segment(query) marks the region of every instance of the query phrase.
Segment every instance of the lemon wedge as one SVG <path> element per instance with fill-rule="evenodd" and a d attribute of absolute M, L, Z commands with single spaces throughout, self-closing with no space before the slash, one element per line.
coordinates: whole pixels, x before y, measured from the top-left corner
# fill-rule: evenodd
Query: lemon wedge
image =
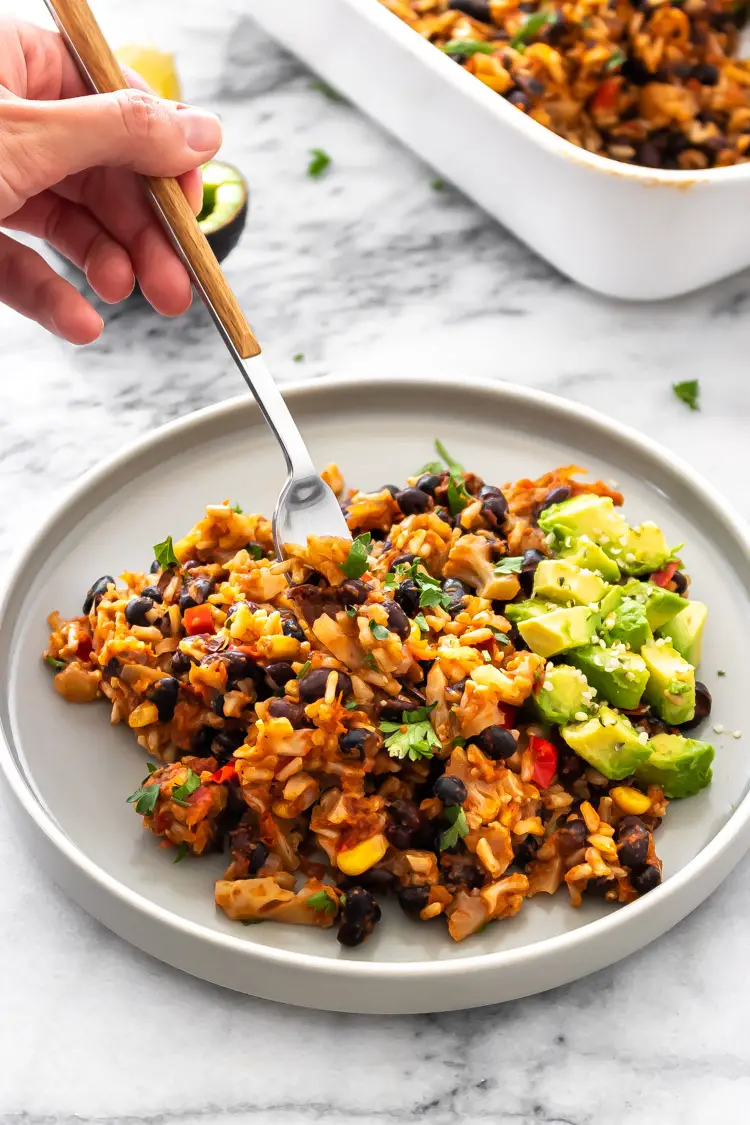
<path fill-rule="evenodd" d="M 151 47 L 127 45 L 118 49 L 115 53 L 119 63 L 136 70 L 158 96 L 166 99 L 178 101 L 182 100 L 182 93 L 173 55 Z"/>

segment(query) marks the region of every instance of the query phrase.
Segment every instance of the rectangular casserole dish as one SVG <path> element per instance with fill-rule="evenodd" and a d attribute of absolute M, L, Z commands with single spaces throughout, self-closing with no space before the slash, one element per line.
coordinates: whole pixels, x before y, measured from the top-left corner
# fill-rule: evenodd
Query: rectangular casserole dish
<path fill-rule="evenodd" d="M 556 268 L 580 284 L 608 296 L 633 300 L 669 298 L 692 291 L 750 266 L 750 163 L 699 172 L 664 171 L 628 165 L 587 153 L 529 118 L 464 70 L 375 0 L 251 0 L 250 11 L 262 27 Z"/>

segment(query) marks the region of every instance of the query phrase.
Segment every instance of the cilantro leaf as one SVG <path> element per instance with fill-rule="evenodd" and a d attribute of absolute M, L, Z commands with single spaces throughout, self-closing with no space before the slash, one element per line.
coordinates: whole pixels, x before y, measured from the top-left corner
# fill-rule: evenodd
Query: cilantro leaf
<path fill-rule="evenodd" d="M 427 622 L 423 614 L 420 612 L 415 616 L 414 621 L 418 626 L 421 632 L 426 633 L 430 631 L 430 627 Z"/>
<path fill-rule="evenodd" d="M 173 541 L 171 536 L 167 536 L 166 540 L 153 546 L 155 558 L 163 571 L 172 566 L 179 566 L 179 561 L 174 552 L 173 545 Z"/>
<path fill-rule="evenodd" d="M 402 723 L 380 722 L 380 731 L 388 735 L 384 744 L 391 757 L 401 759 L 408 758 L 413 761 L 433 757 L 434 747 L 439 749 L 443 746 L 434 731 L 428 716 L 437 704 L 402 713 Z"/>
<path fill-rule="evenodd" d="M 147 765 L 148 774 L 150 775 L 156 771 L 159 767 L 153 762 L 148 762 Z"/>
<path fill-rule="evenodd" d="M 46 663 L 56 671 L 59 671 L 64 668 L 67 664 L 63 661 L 49 656 L 45 656 L 44 659 Z"/>
<path fill-rule="evenodd" d="M 510 644 L 510 641 L 507 635 L 503 633 L 499 630 L 492 627 L 490 627 L 492 632 L 495 639 L 498 644 L 506 646 Z"/>
<path fill-rule="evenodd" d="M 201 785 L 200 777 L 188 767 L 187 779 L 183 783 L 173 789 L 171 793 L 171 800 L 178 804 L 185 806 L 187 805 L 187 798 L 191 796 Z"/>
<path fill-rule="evenodd" d="M 379 668 L 372 652 L 365 652 L 365 663 L 374 671 L 379 672 Z"/>
<path fill-rule="evenodd" d="M 297 363 L 303 362 L 305 358 L 304 353 L 295 353 L 293 357 L 292 357 L 294 362 Z"/>
<path fill-rule="evenodd" d="M 496 575 L 500 575 L 518 573 L 521 571 L 523 564 L 523 556 L 506 556 L 498 561 L 495 566 L 494 571 Z"/>
<path fill-rule="evenodd" d="M 477 53 L 490 54 L 494 53 L 495 47 L 490 43 L 483 41 L 473 40 L 468 39 L 450 39 L 442 48 L 445 53 L 452 57 L 461 56 L 468 58 Z"/>
<path fill-rule="evenodd" d="M 416 583 L 420 591 L 420 597 L 419 604 L 421 608 L 429 608 L 437 606 L 447 609 L 450 603 L 450 598 L 442 589 L 439 581 L 423 569 L 419 569 L 423 566 L 421 559 L 415 559 L 406 572 L 411 579 Z M 401 567 L 397 568 L 399 572 Z"/>
<path fill-rule="evenodd" d="M 243 514 L 243 509 L 239 504 L 235 504 L 231 506 L 232 513 L 233 512 L 236 514 Z"/>
<path fill-rule="evenodd" d="M 302 666 L 296 677 L 298 680 L 302 678 L 306 675 L 309 670 L 311 666 L 311 660 L 307 659 Z"/>
<path fill-rule="evenodd" d="M 357 700 L 353 699 L 350 700 L 344 705 L 346 709 L 351 711 L 359 709 L 359 704 Z"/>
<path fill-rule="evenodd" d="M 452 741 L 451 746 L 461 748 L 465 747 L 467 744 L 467 739 L 462 737 L 455 737 Z"/>
<path fill-rule="evenodd" d="M 260 544 L 251 542 L 247 544 L 245 548 L 252 559 L 256 561 L 260 560 L 264 555 L 263 549 Z"/>
<path fill-rule="evenodd" d="M 142 784 L 136 791 L 127 798 L 127 803 L 135 804 L 135 809 L 138 814 L 144 816 L 153 814 L 160 791 L 159 784 L 148 785 Z"/>
<path fill-rule="evenodd" d="M 391 590 L 396 588 L 399 584 L 397 573 L 391 571 L 385 576 L 384 583 L 384 588 Z"/>
<path fill-rule="evenodd" d="M 321 911 L 326 914 L 335 914 L 338 909 L 337 905 L 334 900 L 322 890 L 308 897 L 305 901 L 305 905 L 316 911 Z"/>
<path fill-rule="evenodd" d="M 335 102 L 343 102 L 346 100 L 338 91 L 322 80 L 313 80 L 308 85 L 309 89 L 317 91 L 324 95 L 329 100 Z"/>
<path fill-rule="evenodd" d="M 554 11 L 539 11 L 529 15 L 519 30 L 510 40 L 509 44 L 511 48 L 517 49 L 527 43 L 556 18 Z"/>
<path fill-rule="evenodd" d="M 428 461 L 419 471 L 419 475 L 427 473 L 434 475 L 441 475 L 444 471 L 444 465 L 438 461 Z"/>
<path fill-rule="evenodd" d="M 460 806 L 452 806 L 444 809 L 444 816 L 450 822 L 450 826 L 441 836 L 439 844 L 440 850 L 444 850 L 453 847 L 458 843 L 459 839 L 464 837 L 469 833 L 469 828 L 463 808 Z"/>
<path fill-rule="evenodd" d="M 182 842 L 177 849 L 177 853 L 172 862 L 175 864 L 181 862 L 186 856 L 190 850 L 189 846 L 186 842 Z"/>
<path fill-rule="evenodd" d="M 346 615 L 352 618 L 357 617 L 357 610 L 356 606 L 350 605 L 345 608 Z"/>
<path fill-rule="evenodd" d="M 373 620 L 369 620 L 369 627 L 374 638 L 378 640 L 387 640 L 390 634 L 387 628 Z"/>
<path fill-rule="evenodd" d="M 626 55 L 621 50 L 616 49 L 604 65 L 604 70 L 607 72 L 612 72 L 621 66 L 626 60 Z"/>
<path fill-rule="evenodd" d="M 445 447 L 440 441 L 436 439 L 434 444 L 436 450 L 452 475 L 461 475 L 464 471 L 464 466 L 453 458 L 447 451 Z"/>
<path fill-rule="evenodd" d="M 672 389 L 675 395 L 693 411 L 700 411 L 699 399 L 700 391 L 700 384 L 698 379 L 680 382 L 672 385 Z"/>
<path fill-rule="evenodd" d="M 449 510 L 451 515 L 455 516 L 465 509 L 469 501 L 463 480 L 459 481 L 452 476 L 447 488 L 447 498 Z"/>
<path fill-rule="evenodd" d="M 345 561 L 339 567 L 349 579 L 358 579 L 367 571 L 369 563 L 368 552 L 372 537 L 370 532 L 365 532 L 355 538 Z"/>
<path fill-rule="evenodd" d="M 322 149 L 318 148 L 310 149 L 310 160 L 308 164 L 307 175 L 312 178 L 316 178 L 320 176 L 331 163 L 331 157 Z"/>
<path fill-rule="evenodd" d="M 445 181 L 439 177 L 435 177 L 430 181 L 430 185 L 431 189 L 437 192 L 442 192 L 445 188 Z"/>

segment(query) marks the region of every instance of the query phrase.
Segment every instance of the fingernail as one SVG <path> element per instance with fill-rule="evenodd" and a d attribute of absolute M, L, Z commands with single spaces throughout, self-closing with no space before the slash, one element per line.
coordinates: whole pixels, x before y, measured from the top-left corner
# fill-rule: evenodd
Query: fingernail
<path fill-rule="evenodd" d="M 179 118 L 185 141 L 190 148 L 197 152 L 214 151 L 220 147 L 222 132 L 221 125 L 217 117 L 213 114 L 190 106 L 178 105 Z"/>

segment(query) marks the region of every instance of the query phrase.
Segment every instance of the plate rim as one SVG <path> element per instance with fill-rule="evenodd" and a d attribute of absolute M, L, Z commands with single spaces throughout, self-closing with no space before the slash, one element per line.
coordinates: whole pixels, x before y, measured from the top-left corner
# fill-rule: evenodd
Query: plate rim
<path fill-rule="evenodd" d="M 636 933 L 636 941 L 625 942 L 627 955 L 666 931 L 708 896 L 726 876 L 750 844 L 750 792 L 739 802 L 719 831 L 683 868 L 647 896 L 572 930 L 510 949 L 479 953 L 452 960 L 376 961 L 337 958 L 257 944 L 246 936 L 225 934 L 188 919 L 130 889 L 83 852 L 69 839 L 42 805 L 0 731 L 0 769 L 18 803 L 34 825 L 80 876 L 92 881 L 98 889 L 153 923 L 161 924 L 173 932 L 233 954 L 250 963 L 313 973 L 331 978 L 368 982 L 440 978 L 458 979 L 494 970 L 499 974 L 578 951 L 617 935 Z M 642 453 L 685 482 L 739 539 L 750 561 L 750 527 L 716 489 L 680 457 L 633 428 L 586 406 L 539 389 L 486 378 L 461 376 L 460 389 L 490 394 L 507 403 L 533 407 L 581 423 Z M 34 553 L 63 513 L 84 498 L 86 493 L 113 473 L 173 436 L 200 429 L 244 406 L 261 420 L 258 405 L 247 392 L 170 421 L 129 442 L 112 455 L 90 468 L 63 491 L 36 529 L 17 547 L 6 570 L 0 600 L 0 631 L 8 615 L 15 588 Z M 343 391 L 360 391 L 395 385 L 415 387 L 433 386 L 456 390 L 457 378 L 445 375 L 411 375 L 388 374 L 375 376 L 328 376 L 278 385 L 284 398 L 319 397 Z M 643 928 L 649 935 L 643 943 L 637 939 L 641 918 L 660 913 L 665 924 Z M 685 889 L 699 882 L 703 886 L 696 901 Z M 729 865 L 716 862 L 727 854 Z M 584 976 L 591 969 L 585 968 L 575 976 Z M 676 901 L 686 897 L 687 906 Z M 621 958 L 617 953 L 607 963 Z"/>

